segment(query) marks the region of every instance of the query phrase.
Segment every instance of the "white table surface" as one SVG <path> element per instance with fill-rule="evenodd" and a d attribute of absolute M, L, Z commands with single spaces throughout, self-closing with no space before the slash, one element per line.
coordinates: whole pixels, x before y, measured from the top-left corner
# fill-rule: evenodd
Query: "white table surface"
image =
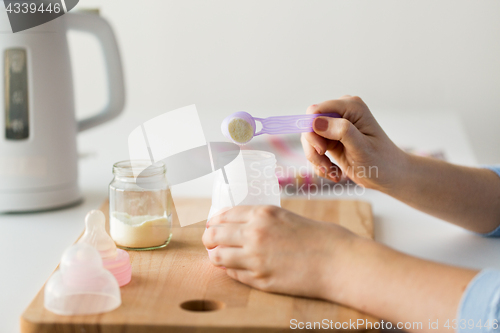
<path fill-rule="evenodd" d="M 111 164 L 127 158 L 127 137 L 129 132 L 143 121 L 136 116 L 125 115 L 116 121 L 81 134 L 79 138 L 80 166 L 80 184 L 85 201 L 78 206 L 62 210 L 41 213 L 8 215 L 0 215 L 0 333 L 18 332 L 19 317 L 57 265 L 64 249 L 72 244 L 83 230 L 85 214 L 100 205 L 107 195 L 107 186 L 111 178 Z M 500 242 L 494 239 L 485 239 L 417 211 L 385 195 L 368 190 L 363 196 L 348 198 L 366 200 L 372 203 L 375 219 L 375 236 L 377 240 L 403 252 L 440 262 L 479 269 L 489 267 L 500 268 Z M 476 160 L 459 118 L 451 114 L 421 114 L 410 117 L 390 117 L 378 112 L 377 118 L 390 137 L 399 145 L 433 150 L 442 149 L 450 162 L 475 166 Z M 197 196 L 210 194 L 196 192 Z"/>

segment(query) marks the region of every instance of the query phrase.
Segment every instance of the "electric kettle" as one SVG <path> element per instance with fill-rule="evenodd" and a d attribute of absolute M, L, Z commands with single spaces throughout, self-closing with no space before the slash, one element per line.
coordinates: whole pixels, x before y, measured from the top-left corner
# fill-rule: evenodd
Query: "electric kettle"
<path fill-rule="evenodd" d="M 1 54 L 0 103 L 0 212 L 12 212 L 35 211 L 63 207 L 79 202 L 82 198 L 78 188 L 78 160 L 76 138 L 77 133 L 106 122 L 120 114 L 124 108 L 125 92 L 121 60 L 115 36 L 107 21 L 95 14 L 83 13 L 69 13 L 39 26 L 16 33 L 11 32 L 6 12 L 3 8 L 0 12 L 0 50 Z M 73 82 L 67 36 L 67 30 L 76 30 L 92 34 L 96 36 L 103 50 L 107 73 L 108 105 L 94 116 L 77 121 L 75 117 Z"/>

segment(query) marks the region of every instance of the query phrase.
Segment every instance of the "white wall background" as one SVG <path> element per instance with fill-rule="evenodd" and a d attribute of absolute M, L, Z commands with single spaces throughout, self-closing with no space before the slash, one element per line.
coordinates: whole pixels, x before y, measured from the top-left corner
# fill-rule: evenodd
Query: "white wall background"
<path fill-rule="evenodd" d="M 500 0 L 426 0 L 412 1 L 390 0 L 353 1 L 313 0 L 148 0 L 142 1 L 120 0 L 81 0 L 78 8 L 99 7 L 102 15 L 112 23 L 119 40 L 124 61 L 128 97 L 126 110 L 120 123 L 133 128 L 143 121 L 163 112 L 193 103 L 197 104 L 208 140 L 222 140 L 219 128 L 220 121 L 231 112 L 245 110 L 257 116 L 303 113 L 308 105 L 347 94 L 361 96 L 376 114 L 401 114 L 439 112 L 454 112 L 461 116 L 479 161 L 483 163 L 500 162 L 500 29 Z M 105 103 L 104 80 L 99 50 L 95 41 L 87 36 L 72 34 L 72 46 L 77 94 L 77 109 L 80 116 L 97 109 Z"/>

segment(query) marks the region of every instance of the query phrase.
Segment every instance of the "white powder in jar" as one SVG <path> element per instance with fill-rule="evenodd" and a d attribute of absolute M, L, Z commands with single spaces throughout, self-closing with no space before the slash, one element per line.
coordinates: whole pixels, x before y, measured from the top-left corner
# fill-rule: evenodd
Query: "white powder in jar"
<path fill-rule="evenodd" d="M 148 215 L 136 216 L 132 216 L 126 213 L 120 212 L 112 212 L 110 220 L 110 232 L 111 236 L 117 245 L 124 247 L 135 248 L 143 248 L 159 246 L 164 244 L 170 238 L 170 222 L 166 216 L 152 216 Z"/>
<path fill-rule="evenodd" d="M 228 130 L 230 135 L 233 140 L 239 143 L 245 143 L 252 139 L 253 135 L 253 128 L 250 123 L 245 120 L 241 118 L 235 117 L 229 122 L 228 126 Z"/>

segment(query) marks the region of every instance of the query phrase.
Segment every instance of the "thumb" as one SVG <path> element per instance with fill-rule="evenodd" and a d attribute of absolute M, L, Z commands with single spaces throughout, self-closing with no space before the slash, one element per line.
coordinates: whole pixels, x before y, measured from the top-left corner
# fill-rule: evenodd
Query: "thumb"
<path fill-rule="evenodd" d="M 358 148 L 362 145 L 363 139 L 363 134 L 348 120 L 344 118 L 316 117 L 313 123 L 313 128 L 314 132 L 323 137 L 332 140 L 340 141 L 346 146 L 354 148 Z"/>

